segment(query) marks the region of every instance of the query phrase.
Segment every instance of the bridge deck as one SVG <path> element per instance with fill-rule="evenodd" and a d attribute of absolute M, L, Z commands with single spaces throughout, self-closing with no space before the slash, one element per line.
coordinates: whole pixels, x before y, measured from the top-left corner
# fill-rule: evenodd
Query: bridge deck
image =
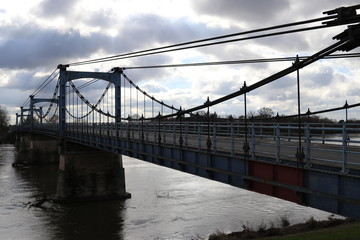
<path fill-rule="evenodd" d="M 188 123 L 181 127 L 177 124 L 161 124 L 160 128 L 157 124 L 149 124 L 143 125 L 130 123 L 129 125 L 122 125 L 117 133 L 112 126 L 100 126 L 68 125 L 68 132 L 74 136 L 82 134 L 90 135 L 100 137 L 117 137 L 120 139 L 130 139 L 136 141 L 142 141 L 157 144 L 160 136 L 160 144 L 164 144 L 180 147 L 180 139 L 182 139 L 182 147 L 188 147 L 213 152 L 223 152 L 230 155 L 243 154 L 244 150 L 245 134 L 241 131 L 244 126 L 239 126 L 221 123 L 217 125 L 211 125 L 207 132 L 207 125 L 196 123 L 192 124 Z M 344 127 L 340 125 L 328 127 L 316 125 L 315 127 L 303 127 L 304 134 L 301 138 L 301 145 L 304 155 L 303 163 L 310 168 L 310 164 L 317 164 L 341 168 L 344 173 L 348 169 L 360 170 L 360 141 L 348 138 L 359 134 L 360 128 L 352 126 L 347 127 L 348 132 L 345 132 L 346 139 L 343 137 L 344 133 Z M 249 134 L 247 134 L 247 141 L 250 148 L 249 153 L 250 157 L 254 159 L 264 157 L 274 159 L 278 162 L 285 161 L 297 161 L 296 155 L 299 144 L 298 136 L 294 133 L 294 127 L 290 125 L 285 125 L 281 126 L 274 124 L 270 126 L 268 125 L 259 124 L 249 128 Z M 43 124 L 39 130 L 44 131 Z M 212 143 L 208 147 L 208 139 Z M 318 132 L 322 131 L 322 137 Z"/>
<path fill-rule="evenodd" d="M 155 125 L 145 128 L 140 125 L 123 125 L 116 131 L 113 126 L 94 126 L 82 127 L 68 125 L 65 136 L 66 140 L 104 150 L 116 152 L 154 163 L 233 185 L 284 199 L 346 216 L 360 218 L 360 193 L 357 186 L 360 182 L 360 161 L 358 156 L 360 152 L 360 147 L 352 132 L 350 141 L 347 133 L 338 139 L 321 138 L 317 135 L 306 133 L 301 138 L 301 144 L 304 154 L 303 164 L 299 164 L 295 155 L 299 146 L 298 137 L 290 134 L 281 134 L 277 131 L 258 132 L 253 130 L 247 135 L 237 129 L 237 134 L 230 125 L 226 131 L 219 126 L 210 130 L 204 127 L 192 128 L 180 128 L 176 124 L 166 125 Z M 35 127 L 31 132 L 59 137 L 57 128 L 49 129 Z M 246 138 L 250 148 L 248 155 L 244 154 L 243 146 Z M 339 128 L 341 132 L 344 128 Z"/>

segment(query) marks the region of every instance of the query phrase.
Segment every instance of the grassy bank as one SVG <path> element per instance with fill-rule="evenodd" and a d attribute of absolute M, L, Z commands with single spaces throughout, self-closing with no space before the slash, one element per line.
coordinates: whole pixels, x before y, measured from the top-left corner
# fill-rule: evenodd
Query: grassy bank
<path fill-rule="evenodd" d="M 250 239 L 273 240 L 277 239 L 282 240 L 351 240 L 360 239 L 360 223 L 353 220 L 345 219 L 346 220 L 330 218 L 324 221 L 315 221 L 312 217 L 304 223 L 296 224 L 291 226 L 275 227 L 265 228 L 267 226 L 261 225 L 255 230 L 247 228 L 240 232 L 235 232 L 228 234 L 218 232 L 209 236 L 209 240 L 231 240 Z"/>
<path fill-rule="evenodd" d="M 344 223 L 340 225 L 329 228 L 325 228 L 311 231 L 292 234 L 284 236 L 269 237 L 263 238 L 258 238 L 258 240 L 315 240 L 355 240 L 360 239 L 360 222 L 354 222 L 350 223 Z"/>

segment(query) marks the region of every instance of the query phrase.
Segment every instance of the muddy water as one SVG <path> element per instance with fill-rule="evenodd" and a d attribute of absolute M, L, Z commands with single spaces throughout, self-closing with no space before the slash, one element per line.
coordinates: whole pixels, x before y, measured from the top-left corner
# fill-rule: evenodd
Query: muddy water
<path fill-rule="evenodd" d="M 67 204 L 44 203 L 41 208 L 29 206 L 37 200 L 55 193 L 57 165 L 37 166 L 25 168 L 14 168 L 10 165 L 14 162 L 16 151 L 14 145 L 0 145 L 0 239 L 87 239 L 204 239 L 210 234 L 218 230 L 227 232 L 241 230 L 243 226 L 257 226 L 261 224 L 279 223 L 279 216 L 287 216 L 291 223 L 303 222 L 311 216 L 317 219 L 326 219 L 330 214 L 325 212 L 262 195 L 155 165 L 131 158 L 123 157 L 126 177 L 127 191 L 132 194 L 132 199 L 122 200 Z"/>

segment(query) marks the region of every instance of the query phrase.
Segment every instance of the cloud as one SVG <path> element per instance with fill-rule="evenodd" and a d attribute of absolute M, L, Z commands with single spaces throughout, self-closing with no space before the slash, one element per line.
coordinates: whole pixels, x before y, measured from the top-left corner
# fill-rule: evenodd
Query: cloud
<path fill-rule="evenodd" d="M 140 85 L 140 87 L 149 94 L 154 94 L 164 92 L 168 92 L 169 90 L 168 88 L 157 82 L 153 81 L 148 81 L 144 83 Z"/>
<path fill-rule="evenodd" d="M 99 9 L 98 11 L 86 14 L 79 16 L 79 20 L 80 18 L 85 24 L 86 25 L 93 27 L 99 27 L 106 30 L 106 29 L 111 28 L 114 23 L 117 25 L 116 16 L 116 11 L 115 13 L 113 9 Z"/>
<path fill-rule="evenodd" d="M 233 0 L 221 1 L 223 0 L 215 0 L 210 2 L 206 0 L 199 0 L 191 2 L 194 9 L 198 14 L 205 15 L 217 18 L 219 21 L 224 20 L 228 20 L 231 25 L 240 25 L 248 28 L 270 26 L 273 24 L 278 24 L 292 21 L 288 19 L 293 19 L 293 21 L 304 20 L 308 18 L 321 17 L 323 12 L 329 10 L 344 6 L 349 6 L 358 4 L 358 1 L 354 0 L 345 0 L 340 2 L 336 0 L 322 0 L 314 1 L 310 3 L 307 1 L 272 0 L 255 0 L 251 1 Z"/>
<path fill-rule="evenodd" d="M 171 9 L 165 14 L 163 9 L 176 4 L 171 1 L 148 3 L 147 8 L 135 5 L 142 3 L 130 1 L 121 2 L 123 9 L 132 5 L 131 12 L 119 12 L 118 1 L 104 1 L 99 9 L 86 1 L 74 0 L 55 1 L 51 0 L 44 0 L 36 5 L 28 3 L 21 14 L 13 12 L 14 7 L 0 8 L 0 13 L 5 20 L 0 22 L 0 50 L 1 104 L 20 105 L 40 84 L 45 79 L 41 76 L 51 72 L 57 65 L 142 50 L 177 43 L 227 34 L 322 16 L 322 12 L 342 6 L 357 4 L 357 1 L 347 0 L 340 2 L 336 0 L 321 0 L 312 2 L 281 0 L 259 0 L 249 1 L 227 0 L 212 0 L 181 1 L 184 6 L 171 16 Z M 129 69 L 125 71 L 129 78 L 165 102 L 187 108 L 203 103 L 209 95 L 211 101 L 239 89 L 245 81 L 250 85 L 291 65 L 291 62 L 222 66 L 209 66 L 198 68 Z M 333 43 L 332 37 L 343 30 L 346 26 L 318 31 L 292 34 L 201 48 L 121 60 L 98 64 L 71 67 L 71 70 L 98 71 L 109 71 L 113 66 L 125 67 L 179 63 L 194 61 L 213 61 L 250 59 L 280 57 L 312 54 Z M 300 71 L 303 98 L 302 107 L 323 107 L 324 103 L 336 105 L 346 98 L 352 103 L 360 101 L 356 94 L 356 88 L 359 63 L 358 59 L 325 61 L 308 66 Z M 295 75 L 290 75 L 257 90 L 249 94 L 249 111 L 266 105 L 281 113 L 292 112 L 296 100 L 296 82 Z M 241 97 L 228 104 L 222 104 L 215 108 L 219 113 L 233 110 L 232 103 L 236 103 Z M 83 93 L 93 100 L 98 99 L 98 92 L 89 88 Z M 20 104 L 16 99 L 10 104 L 8 92 L 24 96 Z M 40 94 L 53 94 L 50 85 Z M 104 87 L 99 85 L 99 91 Z M 91 85 L 95 89 L 98 85 Z"/>
<path fill-rule="evenodd" d="M 63 17 L 74 11 L 72 11 L 78 0 L 43 0 L 37 7 L 37 8 L 36 12 L 42 16 L 48 18 L 52 18 L 60 16 Z"/>
<path fill-rule="evenodd" d="M 304 70 L 304 72 L 301 76 L 301 82 L 307 85 L 307 86 L 316 87 L 331 87 L 331 86 L 334 82 L 334 80 L 341 81 L 342 78 L 343 80 L 343 76 L 338 75 L 333 69 L 333 68 L 325 66 L 319 66 L 318 68 L 312 67 L 314 68 Z"/>
<path fill-rule="evenodd" d="M 213 29 L 206 26 L 205 24 L 201 23 L 190 22 L 187 18 L 175 19 L 169 19 L 153 14 L 140 14 L 130 18 L 124 22 L 122 33 L 126 45 L 132 46 L 132 49 L 139 49 L 139 47 L 148 47 L 152 45 L 161 43 L 162 45 L 167 44 L 171 44 L 190 41 L 223 33 L 223 31 L 219 29 Z"/>
<path fill-rule="evenodd" d="M 61 32 L 51 29 L 43 29 L 38 26 L 24 25 L 15 28 L 5 27 L 0 28 L 0 31 L 7 33 L 7 37 L 4 43 L 0 45 L 0 52 L 2 53 L 2 57 L 0 60 L 0 68 L 19 69 L 40 67 L 53 65 L 55 67 L 60 63 L 67 62 L 71 59 L 73 59 L 90 56 L 91 53 L 95 52 L 101 48 L 101 46 L 106 45 L 107 39 L 104 35 L 95 33 L 90 36 L 83 36 L 77 31 Z"/>
<path fill-rule="evenodd" d="M 297 10 L 297 16 L 300 16 L 305 18 L 310 17 L 321 16 L 323 12 L 341 7 L 346 7 L 359 4 L 357 0 L 345 0 L 341 1 L 335 0 L 318 0 L 310 3 L 307 1 L 296 1 L 295 7 L 291 8 L 294 10 Z M 291 2 L 292 5 L 295 2 Z M 327 15 L 322 15 L 325 16 Z"/>
<path fill-rule="evenodd" d="M 261 25 L 271 19 L 271 21 L 280 17 L 282 12 L 286 11 L 289 7 L 289 1 L 279 0 L 265 0 L 247 1 L 229 0 L 225 1 L 219 0 L 215 0 L 210 3 L 209 1 L 205 0 L 198 0 L 192 2 L 194 8 L 197 13 L 207 15 L 213 16 L 222 19 L 229 19 L 233 21 L 239 22 L 247 26 Z"/>
<path fill-rule="evenodd" d="M 114 36 L 110 36 L 100 32 L 94 32 L 87 35 L 81 34 L 80 30 L 72 29 L 64 31 L 62 30 L 41 28 L 40 26 L 27 24 L 15 27 L 7 26 L 0 27 L 0 31 L 4 33 L 6 37 L 0 47 L 0 51 L 3 57 L 0 60 L 0 68 L 33 68 L 39 66 L 47 66 L 51 65 L 56 66 L 60 63 L 66 63 L 79 59 L 89 59 L 92 55 L 100 51 L 107 55 L 113 55 L 138 50 L 147 49 L 160 44 L 163 45 L 196 38 L 198 36 L 196 29 L 205 27 L 200 24 L 191 25 L 183 21 L 174 21 L 172 25 L 165 19 L 159 16 L 151 15 L 140 15 L 123 22 L 124 26 L 121 34 Z M 157 64 L 155 61 L 151 64 Z"/>

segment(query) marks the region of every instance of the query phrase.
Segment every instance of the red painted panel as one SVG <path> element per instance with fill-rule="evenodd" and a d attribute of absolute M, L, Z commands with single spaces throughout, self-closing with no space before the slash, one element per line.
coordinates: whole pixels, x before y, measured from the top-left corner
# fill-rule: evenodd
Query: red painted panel
<path fill-rule="evenodd" d="M 303 170 L 297 168 L 286 166 L 277 165 L 269 163 L 250 161 L 249 164 L 249 175 L 265 180 L 270 181 L 291 185 L 298 186 L 303 186 Z M 285 188 L 271 185 L 271 184 L 254 181 L 249 181 L 249 189 L 260 193 L 276 197 L 297 203 L 301 203 L 301 199 L 295 191 Z"/>
<path fill-rule="evenodd" d="M 277 177 L 275 178 L 278 182 L 286 184 L 299 186 L 303 186 L 303 169 L 286 166 L 281 166 L 277 165 L 275 168 L 275 173 L 273 174 Z"/>
<path fill-rule="evenodd" d="M 280 187 L 276 187 L 275 194 L 272 196 L 279 198 L 289 201 L 294 202 L 300 204 L 302 203 L 300 198 L 299 195 L 297 195 L 295 191 Z"/>
<path fill-rule="evenodd" d="M 273 166 L 275 166 L 271 164 L 267 164 L 259 162 L 250 162 L 250 174 L 251 176 L 260 177 L 263 179 L 268 180 L 273 180 L 274 175 L 273 172 Z"/>
<path fill-rule="evenodd" d="M 271 196 L 274 196 L 273 191 L 274 193 L 274 187 L 271 185 L 263 183 L 252 181 L 250 181 L 249 188 L 250 190 L 263 194 Z"/>

